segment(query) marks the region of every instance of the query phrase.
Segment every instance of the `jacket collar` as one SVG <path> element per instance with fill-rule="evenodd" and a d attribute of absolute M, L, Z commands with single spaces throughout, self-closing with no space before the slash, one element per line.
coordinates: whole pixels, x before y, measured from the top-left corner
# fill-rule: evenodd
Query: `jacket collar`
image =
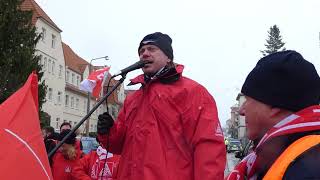
<path fill-rule="evenodd" d="M 291 135 L 296 133 L 300 133 L 314 131 L 319 131 L 320 129 L 320 123 L 318 119 L 319 119 L 320 115 L 320 105 L 315 105 L 308 107 L 298 112 L 294 113 L 287 117 L 282 120 L 272 127 L 262 138 L 259 142 L 256 148 L 257 149 L 261 147 L 266 142 L 275 137 L 287 135 Z"/>
<path fill-rule="evenodd" d="M 158 78 L 162 83 L 169 83 L 173 82 L 177 80 L 182 76 L 182 71 L 183 73 L 184 66 L 180 64 L 177 64 L 175 67 L 174 71 L 170 71 L 162 76 Z M 132 85 L 139 84 L 139 83 L 143 85 L 146 84 L 144 74 L 142 74 L 132 79 L 130 79 L 130 83 L 127 85 Z"/>

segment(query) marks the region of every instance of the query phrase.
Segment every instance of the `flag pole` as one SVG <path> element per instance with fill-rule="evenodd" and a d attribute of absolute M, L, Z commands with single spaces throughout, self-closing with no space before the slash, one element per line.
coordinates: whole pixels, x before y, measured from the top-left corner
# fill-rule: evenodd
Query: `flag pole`
<path fill-rule="evenodd" d="M 105 101 L 120 84 L 122 84 L 126 77 L 126 74 L 124 74 L 118 82 L 112 87 L 110 91 L 108 91 L 106 95 L 97 102 L 94 106 L 88 113 L 87 115 L 83 117 L 81 121 L 75 126 L 74 126 L 68 134 L 55 146 L 55 148 L 50 151 L 48 155 L 49 159 L 54 155 L 54 154 L 62 145 L 71 135 L 73 133 L 85 122 L 98 107 Z M 110 82 L 113 77 L 113 75 L 110 79 Z"/>
<path fill-rule="evenodd" d="M 100 57 L 91 59 L 89 66 L 89 76 L 92 70 L 92 61 L 102 59 L 104 58 L 106 61 L 110 59 L 109 58 L 108 56 L 103 56 L 105 57 Z M 90 104 L 91 94 L 89 91 L 87 94 L 87 113 L 89 113 L 90 109 Z M 90 119 L 88 119 L 85 125 L 86 132 L 86 136 L 89 136 L 89 132 L 90 128 L 89 129 Z"/>

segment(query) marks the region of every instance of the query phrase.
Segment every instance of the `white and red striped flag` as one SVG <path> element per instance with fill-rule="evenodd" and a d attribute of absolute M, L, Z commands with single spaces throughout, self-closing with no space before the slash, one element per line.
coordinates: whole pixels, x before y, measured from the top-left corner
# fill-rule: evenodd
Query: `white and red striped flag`
<path fill-rule="evenodd" d="M 80 84 L 80 90 L 81 90 L 92 93 L 93 96 L 97 98 L 99 98 L 101 89 L 102 89 L 103 82 L 107 77 L 110 67 L 104 67 L 106 68 L 96 70 L 90 74 L 88 78 L 83 80 Z"/>

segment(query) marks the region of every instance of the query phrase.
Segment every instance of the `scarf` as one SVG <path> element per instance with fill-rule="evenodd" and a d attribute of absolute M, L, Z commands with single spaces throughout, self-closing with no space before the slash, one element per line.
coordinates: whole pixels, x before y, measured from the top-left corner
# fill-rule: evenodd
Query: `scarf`
<path fill-rule="evenodd" d="M 147 83 L 151 81 L 159 79 L 159 81 L 166 84 L 174 82 L 178 80 L 180 76 L 177 72 L 174 65 L 172 64 L 168 64 L 156 72 L 155 74 L 151 75 L 144 74 L 144 79 L 145 83 Z"/>
<path fill-rule="evenodd" d="M 260 149 L 264 147 L 264 145 L 272 139 L 276 137 L 311 131 L 320 130 L 320 105 L 316 105 L 304 109 L 285 118 L 279 122 L 268 131 L 261 139 L 256 147 L 253 152 L 248 155 L 237 165 L 235 167 L 225 179 L 228 180 L 243 180 L 246 178 L 250 180 L 257 180 L 257 167 L 259 163 L 257 160 L 257 153 Z"/>
<path fill-rule="evenodd" d="M 108 159 L 114 156 L 105 149 L 100 146 L 99 146 L 96 151 L 98 157 L 95 161 L 91 169 L 91 176 L 90 174 L 91 179 L 106 180 L 112 179 L 113 170 L 115 167 L 115 163 L 113 162 L 109 162 Z"/>

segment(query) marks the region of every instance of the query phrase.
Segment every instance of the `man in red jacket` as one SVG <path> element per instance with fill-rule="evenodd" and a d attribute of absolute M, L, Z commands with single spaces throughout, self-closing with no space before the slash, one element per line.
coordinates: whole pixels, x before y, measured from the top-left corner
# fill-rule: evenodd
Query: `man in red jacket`
<path fill-rule="evenodd" d="M 140 43 L 138 51 L 141 60 L 147 64 L 142 68 L 144 74 L 132 79 L 130 84 L 141 84 L 141 88 L 127 97 L 115 123 L 110 115 L 106 113 L 99 115 L 98 126 L 98 136 L 110 145 L 110 152 L 117 154 L 121 154 L 117 178 L 121 180 L 192 180 L 223 179 L 226 158 L 226 154 L 223 135 L 218 117 L 216 104 L 213 98 L 207 90 L 200 84 L 181 75 L 184 67 L 185 66 L 173 63 L 172 39 L 168 35 L 158 32 L 145 36 Z"/>
<path fill-rule="evenodd" d="M 231 180 L 255 179 L 274 180 L 280 180 L 284 179 L 289 180 L 296 179 L 300 180 L 313 179 L 320 179 L 319 167 L 320 165 L 320 108 L 319 104 L 320 98 L 320 78 L 313 64 L 304 59 L 301 54 L 295 51 L 289 50 L 274 53 L 260 59 L 256 65 L 246 78 L 241 91 L 245 95 L 246 100 L 240 108 L 239 113 L 245 116 L 248 138 L 253 141 L 255 147 L 252 152 L 239 163 L 226 179 Z"/>

